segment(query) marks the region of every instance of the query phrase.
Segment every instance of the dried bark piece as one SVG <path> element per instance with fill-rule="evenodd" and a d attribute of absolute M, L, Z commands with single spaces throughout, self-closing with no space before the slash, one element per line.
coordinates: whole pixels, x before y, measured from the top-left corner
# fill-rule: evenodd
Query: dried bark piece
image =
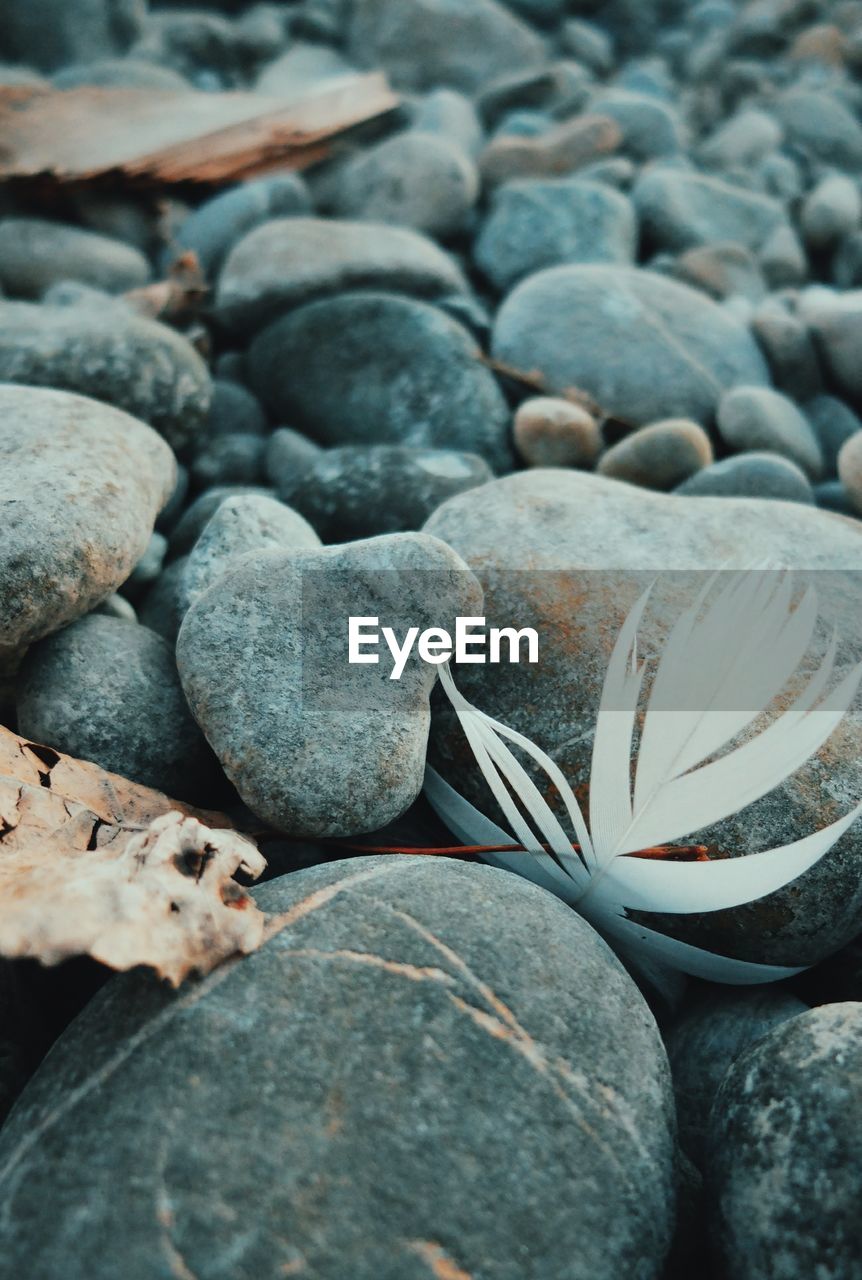
<path fill-rule="evenodd" d="M 119 970 L 146 964 L 176 986 L 192 971 L 205 973 L 231 954 L 255 950 L 262 938 L 264 917 L 233 877 L 238 870 L 255 879 L 267 864 L 252 842 L 234 831 L 226 815 L 196 810 L 85 762 L 66 757 L 0 728 L 0 955 L 32 958 L 51 965 L 74 955 L 87 954 Z"/>

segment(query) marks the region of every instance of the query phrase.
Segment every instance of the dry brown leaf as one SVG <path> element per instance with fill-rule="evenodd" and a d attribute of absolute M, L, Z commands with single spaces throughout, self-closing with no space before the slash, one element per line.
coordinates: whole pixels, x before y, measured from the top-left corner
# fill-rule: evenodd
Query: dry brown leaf
<path fill-rule="evenodd" d="M 268 97 L 252 92 L 184 92 L 155 94 L 146 90 L 83 87 L 67 91 L 0 89 L 0 180 L 48 180 L 63 184 L 85 184 L 100 180 L 162 185 L 189 183 L 224 184 L 288 167 L 302 168 L 325 157 L 331 141 L 353 128 L 391 112 L 399 104 L 381 74 L 346 76 L 328 88 L 298 100 Z"/>
<path fill-rule="evenodd" d="M 139 314 L 151 319 L 159 319 L 169 322 L 187 322 L 199 313 L 209 292 L 207 283 L 196 256 L 193 252 L 189 251 L 179 255 L 171 264 L 167 278 L 126 292 L 121 296 Z"/>
<path fill-rule="evenodd" d="M 51 965 L 74 955 L 88 954 L 118 970 L 147 964 L 176 986 L 190 971 L 207 972 L 227 956 L 256 949 L 263 937 L 264 916 L 233 877 L 238 870 L 255 879 L 267 864 L 252 842 L 235 831 L 226 815 L 197 810 L 97 767 L 30 742 L 0 727 L 0 954 L 9 957 L 32 957 Z"/>

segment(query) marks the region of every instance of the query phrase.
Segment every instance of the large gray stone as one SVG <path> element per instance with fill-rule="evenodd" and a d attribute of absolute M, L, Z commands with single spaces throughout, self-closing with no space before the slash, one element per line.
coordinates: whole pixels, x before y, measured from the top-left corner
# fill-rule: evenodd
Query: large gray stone
<path fill-rule="evenodd" d="M 501 361 L 525 372 L 537 371 L 544 378 L 549 393 L 577 387 L 592 396 L 605 411 L 635 426 L 670 417 L 685 417 L 708 422 L 723 390 L 738 383 L 763 384 L 769 381 L 766 364 L 746 327 L 698 291 L 654 273 L 634 268 L 586 265 L 551 268 L 524 281 L 507 297 L 496 318 L 492 353 Z"/>
<path fill-rule="evenodd" d="M 153 320 L 134 315 L 123 306 L 106 301 L 107 306 L 88 302 L 73 306 L 39 306 L 22 302 L 0 302 L 0 381 L 57 388 L 90 396 L 123 410 L 155 427 L 178 453 L 187 450 L 208 410 L 211 396 L 211 382 L 206 365 L 188 341 L 176 331 Z"/>
<path fill-rule="evenodd" d="M 347 52 L 359 66 L 386 69 L 396 87 L 416 91 L 429 90 L 445 85 L 471 94 L 494 77 L 541 63 L 545 52 L 542 40 L 525 24 L 494 0 L 460 0 L 456 6 L 448 0 L 368 0 L 352 7 L 347 34 Z"/>
<path fill-rule="evenodd" d="M 241 797 L 258 817 L 291 835 L 346 836 L 382 827 L 405 811 L 421 790 L 430 717 L 428 699 L 436 677 L 436 666 L 420 661 L 415 649 L 401 678 L 394 680 L 385 644 L 377 666 L 348 663 L 348 617 L 377 616 L 401 637 L 409 626 L 442 626 L 452 633 L 456 615 L 471 615 L 482 600 L 474 579 L 449 547 L 423 534 L 403 533 L 319 550 L 265 551 L 246 558 L 198 599 L 184 619 L 176 647 L 180 675 L 191 709 Z"/>
<path fill-rule="evenodd" d="M 245 235 L 229 254 L 220 277 L 216 301 L 216 312 L 223 322 L 241 334 L 263 326 L 287 310 L 324 295 L 362 288 L 379 288 L 437 298 L 467 288 L 457 264 L 430 240 L 410 229 L 371 223 L 298 218 L 273 220 Z"/>
<path fill-rule="evenodd" d="M 164 638 L 136 622 L 94 614 L 37 643 L 29 652 L 17 681 L 18 731 L 32 740 L 168 794 L 204 800 L 204 784 L 215 779 L 215 761 L 189 711 L 179 683 L 172 647 Z"/>
<path fill-rule="evenodd" d="M 150 269 L 147 260 L 138 250 L 117 240 L 75 227 L 36 218 L 10 218 L 0 220 L 0 285 L 7 293 L 27 298 L 39 298 L 52 285 L 61 280 L 76 280 L 109 292 L 121 292 L 141 286 L 149 279 Z"/>
<path fill-rule="evenodd" d="M 0 387 L 0 648 L 24 646 L 87 612 L 124 582 L 147 546 L 158 511 L 169 496 L 174 482 L 174 460 L 165 442 L 148 427 L 116 409 L 61 391 L 15 386 Z"/>
<path fill-rule="evenodd" d="M 305 1274 L 320 1280 L 442 1280 L 486 1276 L 501 1280 L 611 1280 L 658 1277 L 672 1218 L 672 1111 L 666 1059 L 652 1018 L 635 987 L 598 936 L 570 911 L 536 888 L 498 870 L 425 858 L 366 857 L 285 875 L 257 892 L 258 903 L 272 913 L 271 937 L 260 951 L 175 994 L 140 973 L 114 979 L 64 1035 L 19 1102 L 0 1139 L 0 1185 L 7 1210 L 2 1231 L 5 1274 L 73 1280 L 154 1280 L 162 1276 L 272 1280 Z"/>
<path fill-rule="evenodd" d="M 817 1276 L 819 1280 L 850 1280 L 858 1275 L 862 1245 L 860 1234 L 858 1173 L 862 1149 L 862 1003 L 824 1005 L 782 1023 L 740 1057 L 724 1079 L 712 1113 L 708 1159 L 707 1202 L 711 1208 L 711 1237 L 721 1273 L 745 1280 L 787 1280 Z"/>
<path fill-rule="evenodd" d="M 470 332 L 443 312 L 426 303 L 387 294 L 361 292 L 318 301 L 291 313 L 261 333 L 249 349 L 248 366 L 251 385 L 276 420 L 292 422 L 323 444 L 392 444 L 473 451 L 484 457 L 496 471 L 509 466 L 508 407 Z"/>
<path fill-rule="evenodd" d="M 507 665 L 458 667 L 458 685 L 480 708 L 534 739 L 562 767 L 576 789 L 587 784 L 596 712 L 610 648 L 628 611 L 656 577 L 638 651 L 656 653 L 670 627 L 704 584 L 704 572 L 749 567 L 757 559 L 791 567 L 818 588 L 822 623 L 813 652 L 828 642 L 832 620 L 838 625 L 841 668 L 862 659 L 862 643 L 857 620 L 862 598 L 859 572 L 862 526 L 802 505 L 739 499 L 714 500 L 661 495 L 576 471 L 534 470 L 501 479 L 446 502 L 425 525 L 427 531 L 447 541 L 469 564 L 484 585 L 487 626 L 531 625 L 540 633 L 540 663 L 528 668 Z M 856 823 L 820 863 L 783 890 L 744 907 L 697 916 L 651 917 L 653 925 L 705 948 L 755 961 L 791 965 L 814 963 L 846 943 L 862 928 L 862 823 Z M 862 715 L 857 703 L 818 755 L 770 794 L 696 837 L 726 857 L 768 849 L 794 840 L 849 811 L 862 795 L 859 737 Z M 433 761 L 470 800 L 487 810 L 490 796 L 462 732 L 442 705 L 433 730 Z"/>
<path fill-rule="evenodd" d="M 0 30 L 0 49 L 5 57 L 49 71 L 64 64 L 125 53 L 142 30 L 147 8 L 146 0 L 77 0 L 74 5 L 65 0 L 43 0 L 36 6 L 26 0 L 4 0 Z"/>

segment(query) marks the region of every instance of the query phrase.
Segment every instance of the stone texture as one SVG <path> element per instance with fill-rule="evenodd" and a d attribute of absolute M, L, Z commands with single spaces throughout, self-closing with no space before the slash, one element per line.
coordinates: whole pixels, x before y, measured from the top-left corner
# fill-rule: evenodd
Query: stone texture
<path fill-rule="evenodd" d="M 406 811 L 422 787 L 430 713 L 428 701 L 437 670 L 413 653 L 400 680 L 389 679 L 392 667 L 385 649 L 377 666 L 348 664 L 347 619 L 351 616 L 378 616 L 401 636 L 408 626 L 454 628 L 454 617 L 474 613 L 482 598 L 461 560 L 447 546 L 423 534 L 403 533 L 316 551 L 269 551 L 250 556 L 200 598 L 185 617 L 176 646 L 180 678 L 193 713 L 243 800 L 259 818 L 290 835 L 347 836 L 380 828 Z"/>
<path fill-rule="evenodd" d="M 672 1112 L 666 1059 L 651 1016 L 634 986 L 597 935 L 577 916 L 534 887 L 497 870 L 436 859 L 370 857 L 303 870 L 263 886 L 257 900 L 274 915 L 274 934 L 261 950 L 177 995 L 138 973 L 113 980 L 66 1033 L 25 1093 L 0 1140 L 0 1176 L 9 1212 L 4 1256 L 18 1273 L 92 1280 L 152 1280 L 158 1272 L 215 1277 L 229 1258 L 230 1280 L 275 1280 L 304 1271 L 325 1280 L 400 1280 L 489 1275 L 501 1280 L 570 1280 L 573 1257 L 591 1280 L 658 1275 L 669 1235 L 672 1198 Z M 289 1065 L 289 1087 L 276 1077 Z"/>
<path fill-rule="evenodd" d="M 0 218 L 0 285 L 7 293 L 25 298 L 38 298 L 54 283 L 64 280 L 77 280 L 108 292 L 117 293 L 143 286 L 150 277 L 150 266 L 141 252 L 120 241 L 75 227 L 36 218 Z"/>
<path fill-rule="evenodd" d="M 219 280 L 215 309 L 221 320 L 239 333 L 259 328 L 287 310 L 324 295 L 362 288 L 379 288 L 434 298 L 466 289 L 465 282 L 455 262 L 429 240 L 410 229 L 379 224 L 298 218 L 273 220 L 244 236 L 229 254 Z"/>
<path fill-rule="evenodd" d="M 534 397 L 521 404 L 515 416 L 513 432 L 517 451 L 528 465 L 543 467 L 553 466 L 589 468 L 594 464 L 602 448 L 601 432 L 595 418 L 584 408 L 565 399 L 550 397 Z"/>
<path fill-rule="evenodd" d="M 493 138 L 482 153 L 479 162 L 483 183 L 489 188 L 520 178 L 553 178 L 569 174 L 619 149 L 623 135 L 618 125 L 607 116 L 583 115 L 542 131 L 538 136 L 520 136 L 505 130 Z"/>
<path fill-rule="evenodd" d="M 842 447 L 838 455 L 837 463 L 838 475 L 843 484 L 852 506 L 862 516 L 862 432 L 858 432 L 849 438 Z"/>
<path fill-rule="evenodd" d="M 800 216 L 801 227 L 806 243 L 815 250 L 824 250 L 858 228 L 862 215 L 862 196 L 856 183 L 845 174 L 833 174 L 821 180 L 805 199 Z"/>
<path fill-rule="evenodd" d="M 66 307 L 28 304 L 23 302 L 0 302 L 0 381 L 58 388 L 96 398 L 152 425 L 178 453 L 187 449 L 210 406 L 211 382 L 206 365 L 188 341 L 179 333 L 158 322 L 136 316 L 117 304 L 104 306 L 90 303 Z"/>
<path fill-rule="evenodd" d="M 862 1006 L 858 1002 L 822 1006 L 783 1023 L 741 1056 L 725 1078 L 715 1103 L 710 1130 L 707 1197 L 712 1209 L 711 1233 L 716 1256 L 726 1273 L 750 1280 L 794 1280 L 798 1276 L 818 1276 L 825 1280 L 844 1280 L 857 1273 L 859 1261 L 858 1168 L 862 1152 Z"/>
<path fill-rule="evenodd" d="M 65 0 L 41 0 L 37 7 L 25 0 L 5 0 L 0 45 L 3 56 L 49 71 L 66 63 L 125 53 L 142 30 L 146 12 L 146 0 L 79 0 L 72 6 Z"/>
<path fill-rule="evenodd" d="M 19 732 L 32 740 L 80 759 L 92 761 L 109 771 L 180 798 L 205 798 L 205 783 L 214 781 L 215 763 L 203 737 L 189 711 L 181 689 L 170 643 L 146 627 L 134 622 L 93 614 L 38 643 L 30 650 L 18 678 L 17 705 Z"/>
<path fill-rule="evenodd" d="M 306 184 L 299 175 L 289 173 L 247 182 L 211 198 L 192 211 L 179 228 L 175 237 L 176 251 L 193 251 L 206 274 L 212 276 L 217 272 L 230 249 L 253 229 L 263 223 L 278 218 L 307 215 L 312 207 Z"/>
<path fill-rule="evenodd" d="M 792 401 L 770 388 L 739 386 L 726 392 L 719 403 L 717 417 L 718 429 L 727 446 L 736 451 L 764 451 L 773 452 L 797 464 L 812 479 L 819 479 L 823 468 L 823 458 L 819 440 L 811 425 Z"/>
<path fill-rule="evenodd" d="M 648 488 L 662 490 L 671 490 L 713 462 L 712 444 L 705 430 L 696 423 L 682 419 L 668 419 L 643 427 L 627 436 L 606 451 L 598 465 L 599 474 Z"/>
<path fill-rule="evenodd" d="M 657 494 L 577 471 L 535 470 L 503 478 L 444 504 L 425 525 L 427 531 L 447 541 L 467 561 L 484 585 L 487 626 L 512 625 L 512 619 L 527 618 L 543 639 L 538 666 L 459 667 L 458 687 L 484 711 L 532 738 L 563 768 L 576 790 L 587 781 L 596 708 L 611 646 L 630 607 L 658 573 L 643 637 L 644 652 L 652 652 L 703 583 L 702 572 L 751 566 L 753 558 L 795 566 L 804 582 L 809 571 L 818 590 L 823 626 L 816 644 L 826 644 L 831 620 L 837 624 L 842 665 L 862 658 L 856 618 L 862 599 L 858 573 L 862 526 L 801 505 L 745 500 L 709 501 Z M 763 962 L 792 965 L 814 963 L 858 934 L 862 920 L 862 827 L 857 823 L 817 866 L 784 890 L 745 907 L 702 916 L 653 918 L 656 927 L 714 951 Z M 731 856 L 766 849 L 791 841 L 853 807 L 862 792 L 858 742 L 862 711 L 856 706 L 816 758 L 768 796 L 704 833 L 706 843 Z M 460 730 L 442 705 L 434 721 L 432 761 L 472 802 L 488 807 L 488 792 Z"/>
<path fill-rule="evenodd" d="M 772 198 L 749 192 L 715 178 L 675 169 L 657 167 L 646 172 L 634 186 L 633 199 L 640 218 L 642 232 L 654 247 L 677 252 L 718 241 L 734 241 L 753 251 L 760 248 L 772 232 L 784 222 L 785 214 L 781 204 Z"/>
<path fill-rule="evenodd" d="M 814 504 L 815 499 L 811 483 L 806 475 L 796 464 L 781 456 L 770 452 L 752 451 L 723 459 L 697 472 L 679 486 L 676 492 L 688 497 L 755 498 Z"/>
<path fill-rule="evenodd" d="M 709 421 L 724 388 L 740 383 L 768 383 L 767 368 L 747 329 L 710 300 L 686 286 L 653 273 L 633 268 L 591 265 L 552 268 L 522 282 L 505 300 L 495 320 L 493 356 L 517 369 L 540 372 L 550 392 L 576 387 L 592 396 L 606 412 L 636 426 L 671 416 L 688 417 L 700 422 Z"/>
<path fill-rule="evenodd" d="M 495 469 L 506 469 L 510 459 L 507 406 L 493 375 L 482 362 L 475 340 L 461 325 L 430 304 L 386 294 L 360 292 L 316 302 L 291 313 L 260 334 L 250 349 L 248 364 L 251 386 L 276 419 L 293 423 L 323 444 L 392 444 L 473 451 L 484 457 Z"/>
<path fill-rule="evenodd" d="M 115 409 L 67 392 L 5 385 L 0 388 L 0 505 L 4 516 L 0 522 L 0 649 L 25 645 L 87 612 L 126 579 L 147 545 L 158 510 L 169 495 L 174 481 L 174 462 L 168 446 L 150 428 Z"/>

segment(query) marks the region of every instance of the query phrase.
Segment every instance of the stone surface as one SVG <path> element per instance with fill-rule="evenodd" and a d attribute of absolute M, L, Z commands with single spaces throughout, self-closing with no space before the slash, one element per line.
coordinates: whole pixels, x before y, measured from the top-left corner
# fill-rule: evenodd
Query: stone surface
<path fill-rule="evenodd" d="M 263 481 L 266 443 L 263 437 L 244 433 L 228 433 L 216 437 L 203 445 L 196 454 L 190 466 L 190 476 L 193 488 L 199 489 L 228 484 L 242 484 L 251 485 Z"/>
<path fill-rule="evenodd" d="M 182 555 L 191 550 L 206 525 L 218 507 L 226 498 L 249 494 L 257 496 L 274 497 L 273 491 L 261 485 L 222 485 L 210 488 L 193 500 L 183 513 L 171 532 L 170 543 L 170 551 L 172 556 Z"/>
<path fill-rule="evenodd" d="M 671 490 L 713 462 L 713 451 L 710 438 L 699 424 L 683 419 L 669 419 L 645 426 L 627 436 L 605 452 L 598 464 L 598 472 L 605 476 L 648 488 L 662 490 Z"/>
<path fill-rule="evenodd" d="M 387 71 L 396 88 L 420 91 L 445 85 L 471 94 L 490 79 L 505 72 L 540 63 L 544 46 L 537 34 L 494 0 L 461 0 L 457 6 L 445 0 L 367 0 L 352 9 L 347 31 L 347 54 L 360 66 Z"/>
<path fill-rule="evenodd" d="M 66 63 L 125 53 L 142 30 L 146 12 L 146 0 L 80 0 L 73 6 L 65 0 L 44 0 L 36 7 L 24 0 L 5 0 L 0 47 L 3 56 L 49 71 Z"/>
<path fill-rule="evenodd" d="M 465 289 L 465 282 L 455 262 L 428 239 L 409 229 L 381 224 L 298 218 L 273 220 L 246 235 L 230 252 L 219 280 L 216 303 L 217 314 L 224 323 L 239 332 L 259 328 L 287 310 L 324 295 L 363 288 L 380 288 L 434 298 Z"/>
<path fill-rule="evenodd" d="M 856 229 L 862 219 L 862 196 L 856 183 L 844 174 L 833 174 L 823 179 L 808 195 L 803 205 L 800 216 L 801 228 L 807 244 L 815 250 L 825 249 Z"/>
<path fill-rule="evenodd" d="M 690 1158 L 703 1169 L 708 1122 L 717 1091 L 727 1071 L 743 1051 L 777 1025 L 807 1010 L 808 1006 L 781 983 L 740 989 L 708 986 L 696 993 L 693 1001 L 664 1036 L 672 1071 L 681 1145 Z"/>
<path fill-rule="evenodd" d="M 394 445 L 345 446 L 320 452 L 313 465 L 279 490 L 282 496 L 304 515 L 326 542 L 340 542 L 382 534 L 419 529 L 436 508 L 449 497 L 492 480 L 492 473 L 486 462 L 476 454 L 444 450 L 413 448 Z"/>
<path fill-rule="evenodd" d="M 0 508 L 4 514 L 0 523 L 0 648 L 24 646 L 87 612 L 126 579 L 148 544 L 157 512 L 170 493 L 174 480 L 174 462 L 168 446 L 150 428 L 117 410 L 68 392 L 4 385 L 0 389 Z"/>
<path fill-rule="evenodd" d="M 494 196 L 490 210 L 475 244 L 474 255 L 477 264 L 489 280 L 501 291 L 543 268 L 565 263 L 633 263 L 638 235 L 631 201 L 623 194 L 599 183 L 576 179 L 543 181 L 513 181 L 504 184 Z"/>
<path fill-rule="evenodd" d="M 849 438 L 843 445 L 838 455 L 837 462 L 838 475 L 843 484 L 851 504 L 858 514 L 862 515 L 862 432 L 858 432 Z"/>
<path fill-rule="evenodd" d="M 206 590 L 237 565 L 244 555 L 263 550 L 312 550 L 320 546 L 320 540 L 306 520 L 294 510 L 273 498 L 249 494 L 227 497 L 220 503 L 202 531 L 190 553 L 185 566 L 179 603 L 183 614 Z"/>
<path fill-rule="evenodd" d="M 782 141 L 782 129 L 772 115 L 760 110 L 747 108 L 723 122 L 703 143 L 699 149 L 700 158 L 707 164 L 720 169 L 730 169 L 755 163 L 771 153 Z"/>
<path fill-rule="evenodd" d="M 633 195 L 643 234 L 654 247 L 677 252 L 718 241 L 734 241 L 753 251 L 759 249 L 775 229 L 784 223 L 785 213 L 780 203 L 770 197 L 749 192 L 715 178 L 671 168 L 657 167 L 646 172 L 635 185 Z"/>
<path fill-rule="evenodd" d="M 794 463 L 783 457 L 770 452 L 752 451 L 723 459 L 701 470 L 680 485 L 677 490 L 680 495 L 694 497 L 751 498 L 813 504 L 815 500 L 811 482 L 804 472 Z"/>
<path fill-rule="evenodd" d="M 53 84 L 55 88 L 64 90 L 87 86 L 106 88 L 140 89 L 157 92 L 187 92 L 190 86 L 185 77 L 168 66 L 160 66 L 140 58 L 127 57 L 123 58 L 105 58 L 69 65 L 53 76 Z"/>
<path fill-rule="evenodd" d="M 136 316 L 118 305 L 38 306 L 22 302 L 0 302 L 0 381 L 58 388 L 99 399 L 151 424 L 178 453 L 187 449 L 207 412 L 211 396 L 211 380 L 203 360 L 183 336 L 159 322 Z"/>
<path fill-rule="evenodd" d="M 30 650 L 18 678 L 17 705 L 19 732 L 32 740 L 80 759 L 92 761 L 109 771 L 179 798 L 202 798 L 207 781 L 211 786 L 216 763 L 189 711 L 181 689 L 170 644 L 147 627 L 134 622 L 94 614 L 39 642 Z"/>
<path fill-rule="evenodd" d="M 544 467 L 550 466 L 590 468 L 595 462 L 602 448 L 600 429 L 594 417 L 584 408 L 565 399 L 550 397 L 535 397 L 521 403 L 515 416 L 513 432 L 516 449 L 528 465 Z"/>
<path fill-rule="evenodd" d="M 482 597 L 459 557 L 442 543 L 423 534 L 403 533 L 321 550 L 261 552 L 246 559 L 200 598 L 185 617 L 176 646 L 180 675 L 191 709 L 241 798 L 259 818 L 290 835 L 347 836 L 378 829 L 405 812 L 422 787 L 430 713 L 428 702 L 437 667 L 420 661 L 415 649 L 401 678 L 393 680 L 386 650 L 377 666 L 348 664 L 348 617 L 378 616 L 401 636 L 407 626 L 442 626 L 452 633 L 456 616 L 473 614 Z"/>
<path fill-rule="evenodd" d="M 150 277 L 150 268 L 143 254 L 126 244 L 79 228 L 36 218 L 0 218 L 0 285 L 6 293 L 25 298 L 39 298 L 52 285 L 61 280 L 77 280 L 108 292 L 121 292 L 142 286 Z"/>
<path fill-rule="evenodd" d="M 718 406 L 717 425 L 722 438 L 732 450 L 773 452 L 797 464 L 812 479 L 819 479 L 823 469 L 822 451 L 815 430 L 791 400 L 770 388 L 738 386 L 723 394 Z"/>
<path fill-rule="evenodd" d="M 858 171 L 862 166 L 862 126 L 849 110 L 836 96 L 806 88 L 794 88 L 779 96 L 772 105 L 772 109 L 788 140 L 793 146 L 814 159 L 851 171 Z"/>
<path fill-rule="evenodd" d="M 519 370 L 540 372 L 550 392 L 576 386 L 591 395 L 606 411 L 635 426 L 671 416 L 689 417 L 701 423 L 710 419 L 723 389 L 738 383 L 767 383 L 767 368 L 747 329 L 699 292 L 653 273 L 633 268 L 588 265 L 552 268 L 522 282 L 505 300 L 495 320 L 493 356 Z"/>
<path fill-rule="evenodd" d="M 553 178 L 566 175 L 618 150 L 622 140 L 622 133 L 616 122 L 605 116 L 583 115 L 543 131 L 537 136 L 520 136 L 513 132 L 503 131 L 492 139 L 479 158 L 480 171 L 484 183 L 488 188 L 520 178 Z"/>
<path fill-rule="evenodd" d="M 805 415 L 818 437 L 824 461 L 824 475 L 833 476 L 837 475 L 837 459 L 843 445 L 853 436 L 862 431 L 862 420 L 842 401 L 828 395 L 817 395 L 802 406 Z"/>
<path fill-rule="evenodd" d="M 305 183 L 299 175 L 289 173 L 247 182 L 226 192 L 221 193 L 204 202 L 185 219 L 175 235 L 176 252 L 193 251 L 205 273 L 211 276 L 217 272 L 230 249 L 255 227 L 270 220 L 287 216 L 302 216 L 310 213 L 311 203 Z"/>
<path fill-rule="evenodd" d="M 576 790 L 588 780 L 595 715 L 610 649 L 629 608 L 658 574 L 642 636 L 643 652 L 652 653 L 703 584 L 704 571 L 750 567 L 754 558 L 795 566 L 803 582 L 809 571 L 817 587 L 824 624 L 817 645 L 826 644 L 831 620 L 839 627 L 841 664 L 860 660 L 862 649 L 856 619 L 862 598 L 858 571 L 862 546 L 862 525 L 799 505 L 736 499 L 716 501 L 657 494 L 577 471 L 535 470 L 503 478 L 444 504 L 426 524 L 426 530 L 447 541 L 468 562 L 484 585 L 487 626 L 512 625 L 512 619 L 528 618 L 541 637 L 540 663 L 529 668 L 501 666 L 458 667 L 458 686 L 485 712 L 532 738 L 556 760 Z M 816 962 L 858 934 L 862 920 L 862 827 L 857 823 L 817 866 L 784 890 L 748 906 L 703 916 L 654 918 L 657 928 L 723 954 L 790 966 Z M 858 743 L 862 713 L 857 705 L 816 758 L 768 796 L 704 833 L 706 843 L 731 856 L 766 849 L 794 840 L 853 807 L 862 791 Z M 473 802 L 488 808 L 488 791 L 462 734 L 442 704 L 434 719 L 432 762 Z"/>
<path fill-rule="evenodd" d="M 475 340 L 462 326 L 429 304 L 386 294 L 360 292 L 316 302 L 289 314 L 259 335 L 250 349 L 248 364 L 251 386 L 276 419 L 292 422 L 323 444 L 392 444 L 473 451 L 485 457 L 494 469 L 506 469 L 510 459 L 507 406 L 493 376 L 481 360 Z"/>
<path fill-rule="evenodd" d="M 420 131 L 406 131 L 352 157 L 338 177 L 333 202 L 333 212 L 338 216 L 406 226 L 431 236 L 447 239 L 465 228 L 479 193 L 478 172 L 471 158 L 452 141 Z"/>
<path fill-rule="evenodd" d="M 257 901 L 274 915 L 274 934 L 260 951 L 177 995 L 138 973 L 113 980 L 62 1039 L 20 1102 L 0 1141 L 0 1176 L 9 1217 L 3 1241 L 8 1265 L 23 1274 L 149 1280 L 159 1271 L 215 1277 L 228 1257 L 232 1280 L 275 1280 L 304 1271 L 323 1280 L 420 1280 L 488 1275 L 504 1280 L 570 1280 L 573 1257 L 591 1280 L 658 1275 L 669 1235 L 672 1198 L 672 1111 L 666 1059 L 652 1018 L 632 983 L 596 934 L 578 917 L 538 889 L 500 871 L 440 859 L 368 857 L 303 870 L 262 887 Z M 290 1088 L 276 1081 L 277 1065 L 290 1063 Z M 201 1207 L 230 1206 L 215 1216 Z"/>
<path fill-rule="evenodd" d="M 775 1280 L 815 1275 L 825 1280 L 842 1280 L 855 1274 L 859 1264 L 858 1167 L 862 1153 L 862 1005 L 850 1002 L 819 1007 L 781 1024 L 741 1056 L 725 1078 L 713 1109 L 709 1143 L 707 1197 L 712 1207 L 712 1238 L 716 1255 L 726 1274 L 745 1276 L 747 1280 Z"/>
<path fill-rule="evenodd" d="M 642 161 L 679 153 L 682 148 L 683 134 L 679 118 L 672 106 L 653 96 L 619 88 L 603 89 L 591 99 L 589 110 L 615 120 L 622 132 L 622 146 L 635 160 Z"/>

